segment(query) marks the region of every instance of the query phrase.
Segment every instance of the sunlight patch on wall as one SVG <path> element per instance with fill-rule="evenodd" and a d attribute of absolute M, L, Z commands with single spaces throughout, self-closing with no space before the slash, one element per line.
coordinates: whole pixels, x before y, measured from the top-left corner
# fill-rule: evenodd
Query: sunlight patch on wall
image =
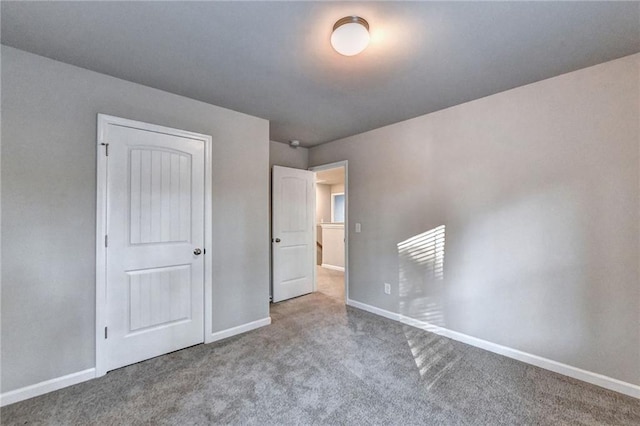
<path fill-rule="evenodd" d="M 445 224 L 414 236 L 397 244 L 399 263 L 399 313 L 421 321 L 440 326 L 445 325 L 440 301 L 442 282 L 444 277 L 445 241 Z"/>
<path fill-rule="evenodd" d="M 444 327 L 445 323 L 442 305 L 445 251 L 445 224 L 409 238 L 397 244 L 399 267 L 399 312 L 405 316 L 419 321 L 424 326 Z M 417 328 L 405 327 L 405 335 L 416 365 L 421 376 L 426 382 L 428 389 L 441 379 L 459 360 L 449 340 L 436 334 L 429 333 Z"/>
<path fill-rule="evenodd" d="M 410 238 L 397 244 L 400 259 L 406 258 L 423 267 L 425 273 L 430 277 L 441 280 L 444 276 L 444 258 L 445 236 L 445 224 Z"/>

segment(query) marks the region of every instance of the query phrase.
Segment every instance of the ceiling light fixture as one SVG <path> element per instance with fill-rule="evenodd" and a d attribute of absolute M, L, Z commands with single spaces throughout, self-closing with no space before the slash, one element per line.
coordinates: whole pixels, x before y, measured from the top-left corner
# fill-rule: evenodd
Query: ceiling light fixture
<path fill-rule="evenodd" d="M 331 36 L 331 43 L 334 49 L 339 53 L 345 56 L 354 56 L 361 52 L 368 46 L 370 38 L 369 31 L 369 23 L 364 19 L 357 16 L 350 16 L 339 19 L 333 26 L 333 32 Z"/>
<path fill-rule="evenodd" d="M 300 144 L 299 140 L 290 140 L 289 143 L 290 147 L 295 148 L 296 148 L 301 145 Z"/>

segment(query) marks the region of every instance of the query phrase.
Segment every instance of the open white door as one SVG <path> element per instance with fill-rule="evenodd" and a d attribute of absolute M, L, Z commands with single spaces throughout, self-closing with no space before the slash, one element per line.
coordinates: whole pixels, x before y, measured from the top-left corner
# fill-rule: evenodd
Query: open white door
<path fill-rule="evenodd" d="M 99 124 L 103 146 L 101 165 L 105 170 L 104 222 L 104 249 L 99 249 L 99 265 L 104 261 L 104 293 L 97 295 L 99 315 L 104 321 L 104 336 L 98 335 L 98 374 L 199 343 L 204 342 L 205 222 L 206 207 L 205 186 L 205 152 L 207 136 L 191 138 L 189 133 L 101 115 Z"/>
<path fill-rule="evenodd" d="M 272 178 L 272 236 L 273 258 L 273 303 L 313 292 L 315 246 L 314 238 L 315 204 L 315 174 L 310 171 L 274 166 Z"/>

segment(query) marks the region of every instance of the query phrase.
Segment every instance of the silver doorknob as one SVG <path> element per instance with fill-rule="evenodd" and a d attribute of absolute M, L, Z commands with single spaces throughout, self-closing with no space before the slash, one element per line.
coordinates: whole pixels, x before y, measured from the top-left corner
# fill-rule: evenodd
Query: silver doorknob
<path fill-rule="evenodd" d="M 201 254 L 202 252 L 200 248 L 196 248 L 193 252 L 193 254 L 197 256 Z"/>
<path fill-rule="evenodd" d="M 281 242 L 280 238 L 276 238 L 275 241 L 277 243 Z"/>

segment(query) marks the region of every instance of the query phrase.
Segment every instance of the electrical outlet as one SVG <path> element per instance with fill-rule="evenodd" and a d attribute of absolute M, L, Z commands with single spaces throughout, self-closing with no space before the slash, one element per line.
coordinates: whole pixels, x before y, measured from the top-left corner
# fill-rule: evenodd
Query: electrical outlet
<path fill-rule="evenodd" d="M 391 284 L 387 283 L 384 283 L 384 290 L 385 294 L 391 295 Z"/>

